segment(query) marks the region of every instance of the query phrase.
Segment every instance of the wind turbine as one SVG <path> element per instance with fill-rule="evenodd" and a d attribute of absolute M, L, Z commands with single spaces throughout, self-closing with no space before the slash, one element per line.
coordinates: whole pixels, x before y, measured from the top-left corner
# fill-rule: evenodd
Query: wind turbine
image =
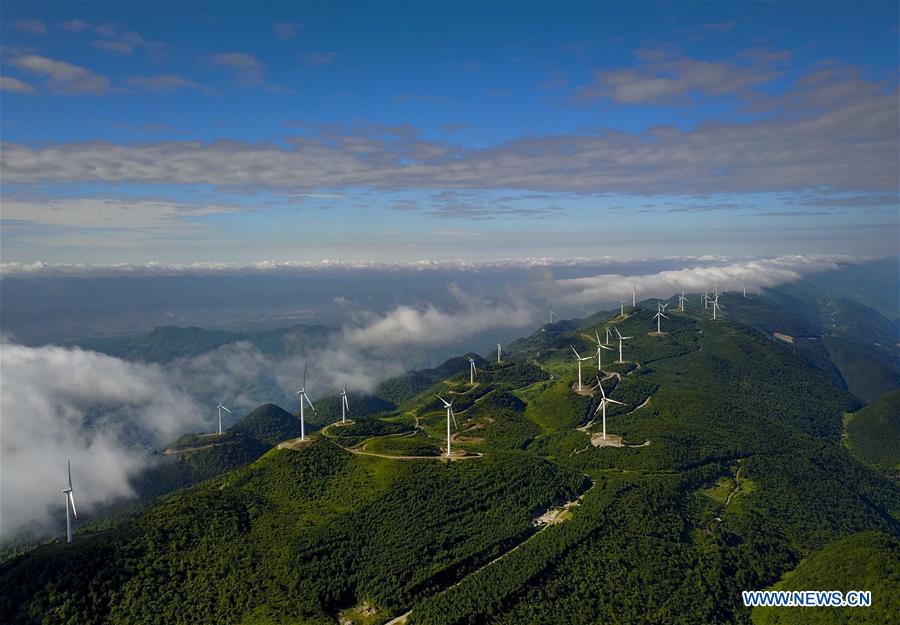
<path fill-rule="evenodd" d="M 747 298 L 746 289 L 746 284 L 743 284 L 743 297 Z"/>
<path fill-rule="evenodd" d="M 341 423 L 344 424 L 346 419 L 346 415 L 349 411 L 349 405 L 347 396 L 346 383 L 342 389 L 341 394 L 342 416 Z"/>
<path fill-rule="evenodd" d="M 716 314 L 720 307 L 718 303 L 718 293 L 713 301 L 713 315 L 712 319 L 716 321 L 717 317 Z"/>
<path fill-rule="evenodd" d="M 556 313 L 554 311 L 550 310 L 549 313 L 549 323 L 552 324 L 553 322 L 553 318 Z"/>
<path fill-rule="evenodd" d="M 501 355 L 502 351 L 501 349 L 501 345 L 498 341 L 497 346 L 497 363 L 499 364 L 501 361 Z"/>
<path fill-rule="evenodd" d="M 217 407 L 218 413 L 218 434 L 221 435 L 222 433 L 222 410 L 224 410 L 230 414 L 232 414 L 230 410 L 220 403 L 219 403 Z"/>
<path fill-rule="evenodd" d="M 578 367 L 578 391 L 581 392 L 582 390 L 582 367 L 581 365 L 582 361 L 590 360 L 592 358 L 591 356 L 583 357 L 580 356 L 573 346 L 569 345 L 575 354 L 577 359 Z"/>
<path fill-rule="evenodd" d="M 609 398 L 605 395 L 600 378 L 597 376 L 598 385 L 594 388 L 600 388 L 602 398 L 595 413 L 598 412 L 602 412 L 602 421 L 603 429 L 602 436 L 605 441 L 606 439 L 606 404 L 611 403 L 625 406 L 626 404 Z"/>
<path fill-rule="evenodd" d="M 620 316 L 624 317 L 624 305 L 625 301 L 626 300 L 622 299 L 620 301 Z"/>
<path fill-rule="evenodd" d="M 636 307 L 636 287 L 634 281 L 632 284 L 632 308 Z"/>
<path fill-rule="evenodd" d="M 622 352 L 623 339 L 624 340 L 630 339 L 634 337 L 626 336 L 622 336 L 618 329 L 619 328 L 615 328 L 616 334 L 618 335 L 619 349 L 619 357 L 618 364 L 624 364 Z"/>
<path fill-rule="evenodd" d="M 665 318 L 668 319 L 668 317 L 662 313 L 664 309 L 660 304 L 657 314 L 653 317 L 657 320 L 657 334 L 661 334 L 661 318 Z"/>
<path fill-rule="evenodd" d="M 477 371 L 474 359 L 470 357 L 468 358 L 470 365 L 470 384 L 474 384 L 474 378 L 475 374 Z"/>
<path fill-rule="evenodd" d="M 605 328 L 606 334 L 606 345 L 609 345 L 609 342 L 611 337 L 611 333 L 609 327 L 607 327 Z"/>
<path fill-rule="evenodd" d="M 73 540 L 73 532 L 72 521 L 73 517 L 77 520 L 77 514 L 75 506 L 71 472 L 71 463 L 67 459 L 68 475 L 68 488 L 61 490 L 66 499 L 66 515 L 67 537 L 67 543 L 71 543 Z"/>
<path fill-rule="evenodd" d="M 597 343 L 597 353 L 598 371 L 602 371 L 602 357 L 601 357 L 603 348 L 604 349 L 612 352 L 611 348 L 607 347 L 602 344 L 598 334 L 595 329 L 595 335 Z M 607 328 L 607 343 L 609 336 L 609 332 Z"/>
<path fill-rule="evenodd" d="M 704 309 L 708 309 L 708 302 L 709 300 L 708 289 L 707 287 L 704 291 L 703 299 L 704 303 Z"/>
<path fill-rule="evenodd" d="M 681 294 L 678 299 L 679 303 L 679 308 L 680 312 L 684 312 L 684 304 L 687 300 L 684 295 L 684 291 L 682 290 Z"/>
<path fill-rule="evenodd" d="M 306 388 L 307 369 L 308 363 L 305 363 L 304 369 L 303 382 L 301 389 L 296 393 L 299 395 L 300 411 L 301 441 L 305 441 L 304 401 L 308 403 L 313 412 L 317 414 L 317 412 L 308 396 L 306 392 Z"/>
<path fill-rule="evenodd" d="M 455 427 L 458 431 L 458 426 L 452 408 L 452 402 L 448 402 L 439 396 L 438 397 L 443 403 L 447 411 L 447 456 L 449 459 L 451 452 L 451 430 L 450 423 L 452 418 Z"/>

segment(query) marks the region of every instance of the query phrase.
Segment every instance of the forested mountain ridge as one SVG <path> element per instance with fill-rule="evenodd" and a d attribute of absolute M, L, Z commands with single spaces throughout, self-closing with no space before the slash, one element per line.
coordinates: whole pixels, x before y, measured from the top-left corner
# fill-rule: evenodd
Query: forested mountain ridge
<path fill-rule="evenodd" d="M 383 623 L 404 613 L 407 623 L 750 623 L 751 612 L 741 605 L 740 590 L 766 588 L 835 540 L 868 531 L 900 537 L 900 494 L 896 484 L 860 463 L 841 444 L 843 414 L 860 406 L 853 396 L 791 346 L 735 321 L 741 300 L 724 302 L 724 320 L 713 321 L 695 304 L 684 313 L 670 311 L 659 336 L 652 318 L 656 304 L 548 326 L 507 348 L 501 363 L 480 360 L 475 383 L 470 385 L 467 357 L 381 385 L 370 416 L 352 414 L 354 424 L 327 427 L 309 442 L 267 452 L 255 462 L 179 492 L 108 532 L 77 534 L 73 545 L 50 544 L 0 567 L 1 623 L 335 623 Z M 615 363 L 619 345 L 612 339 L 598 374 L 596 359 L 584 362 L 580 392 L 572 346 L 582 354 L 596 354 L 595 331 L 604 342 L 607 327 L 631 338 L 623 342 L 624 363 Z M 436 395 L 452 400 L 458 427 L 453 428 L 454 461 L 441 461 L 446 435 L 446 411 Z M 597 376 L 609 398 L 625 403 L 606 407 L 607 438 L 603 440 Z M 565 511 L 547 516 L 547 509 L 568 502 Z"/>

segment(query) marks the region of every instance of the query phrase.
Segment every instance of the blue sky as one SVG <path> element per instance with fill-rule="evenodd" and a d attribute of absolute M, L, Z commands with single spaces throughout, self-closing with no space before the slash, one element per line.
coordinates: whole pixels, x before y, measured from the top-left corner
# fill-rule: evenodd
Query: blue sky
<path fill-rule="evenodd" d="M 345 260 L 486 259 L 552 256 L 760 255 L 817 252 L 887 255 L 898 254 L 898 10 L 895 2 L 837 3 L 333 3 L 5 2 L 2 6 L 2 262 L 114 263 L 341 259 Z"/>

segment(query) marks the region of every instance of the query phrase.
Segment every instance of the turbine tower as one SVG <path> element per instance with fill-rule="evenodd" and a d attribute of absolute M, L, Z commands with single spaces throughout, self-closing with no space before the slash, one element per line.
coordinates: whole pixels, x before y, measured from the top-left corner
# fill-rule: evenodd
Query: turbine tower
<path fill-rule="evenodd" d="M 308 363 L 305 363 L 304 369 L 303 382 L 302 386 L 297 393 L 299 397 L 300 407 L 300 427 L 301 435 L 300 437 L 301 441 L 305 441 L 305 428 L 304 401 L 308 403 L 313 412 L 317 414 L 317 412 L 306 392 L 306 383 Z"/>
<path fill-rule="evenodd" d="M 77 520 L 77 514 L 75 506 L 71 472 L 71 463 L 67 459 L 68 475 L 68 488 L 62 490 L 66 500 L 66 516 L 67 538 L 67 543 L 71 543 L 73 540 L 73 528 L 72 523 L 73 517 Z"/>
<path fill-rule="evenodd" d="M 222 433 L 222 410 L 224 410 L 230 414 L 231 414 L 231 411 L 223 405 L 220 402 L 217 407 L 218 413 L 218 434 L 221 435 Z"/>
<path fill-rule="evenodd" d="M 497 346 L 497 363 L 499 364 L 501 361 L 501 356 L 502 352 L 501 347 L 501 345 L 498 341 Z"/>
<path fill-rule="evenodd" d="M 602 435 L 603 440 L 606 440 L 606 404 L 611 403 L 625 406 L 626 404 L 609 398 L 605 395 L 599 375 L 597 378 L 598 383 L 596 387 L 600 389 L 602 398 L 595 413 L 598 412 L 602 412 L 602 424 L 603 428 Z"/>
<path fill-rule="evenodd" d="M 448 402 L 439 396 L 438 397 L 443 403 L 447 411 L 447 454 L 448 460 L 451 454 L 451 429 L 450 424 L 452 419 L 455 427 L 458 431 L 458 426 L 452 408 L 452 402 Z"/>
<path fill-rule="evenodd" d="M 470 384 L 474 384 L 474 379 L 475 373 L 477 373 L 475 362 L 473 358 L 469 357 L 468 359 L 470 364 Z"/>
<path fill-rule="evenodd" d="M 625 301 L 626 300 L 622 299 L 620 301 L 620 316 L 624 317 L 624 305 Z"/>
<path fill-rule="evenodd" d="M 346 416 L 349 411 L 349 406 L 346 387 L 346 383 L 342 389 L 341 394 L 342 416 L 341 423 L 344 424 L 346 420 Z"/>
<path fill-rule="evenodd" d="M 670 319 L 662 313 L 664 309 L 662 306 L 658 306 L 658 312 L 654 317 L 657 321 L 657 334 L 661 334 L 661 318 Z"/>
<path fill-rule="evenodd" d="M 575 354 L 577 359 L 578 367 L 578 383 L 577 387 L 579 392 L 583 391 L 582 390 L 582 367 L 581 365 L 582 361 L 590 360 L 592 358 L 591 356 L 583 357 L 580 356 L 573 346 L 569 345 Z"/>
<path fill-rule="evenodd" d="M 602 372 L 602 350 L 612 351 L 611 348 L 607 347 L 603 345 L 596 330 L 595 331 L 595 335 L 597 343 L 597 354 L 598 372 Z M 607 343 L 609 336 L 609 332 L 607 328 Z"/>
<path fill-rule="evenodd" d="M 743 284 L 742 287 L 743 293 L 743 297 L 747 298 L 746 289 L 746 284 Z"/>
<path fill-rule="evenodd" d="M 632 308 L 636 307 L 636 286 L 634 282 L 632 284 Z"/>
<path fill-rule="evenodd" d="M 684 312 L 684 304 L 687 300 L 687 299 L 684 295 L 684 291 L 682 290 L 681 294 L 678 299 L 679 303 L 679 310 L 680 312 Z"/>
<path fill-rule="evenodd" d="M 634 337 L 626 336 L 622 336 L 618 329 L 619 328 L 615 328 L 616 334 L 618 335 L 619 349 L 619 359 L 617 362 L 620 364 L 624 364 L 623 355 L 623 340 L 630 339 Z"/>

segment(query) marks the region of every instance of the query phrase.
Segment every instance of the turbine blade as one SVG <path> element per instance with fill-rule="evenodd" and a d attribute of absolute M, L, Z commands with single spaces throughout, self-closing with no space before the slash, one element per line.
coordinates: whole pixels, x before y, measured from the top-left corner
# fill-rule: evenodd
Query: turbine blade
<path fill-rule="evenodd" d="M 450 414 L 454 424 L 455 429 L 458 431 L 459 429 L 458 424 L 455 418 L 455 414 L 451 407 L 448 407 L 449 409 Z"/>
<path fill-rule="evenodd" d="M 306 380 L 307 378 L 307 373 L 308 363 L 307 361 L 304 365 L 303 384 L 303 388 L 305 389 Z"/>
<path fill-rule="evenodd" d="M 68 483 L 69 489 L 73 489 L 72 488 L 71 465 L 70 460 L 67 460 L 68 476 Z"/>
<path fill-rule="evenodd" d="M 71 491 L 67 493 L 67 496 L 72 507 L 73 516 L 77 519 L 77 513 L 75 505 L 74 497 L 74 493 L 75 492 Z"/>
<path fill-rule="evenodd" d="M 317 412 L 314 406 L 306 393 L 305 394 L 304 392 L 303 397 L 307 402 L 312 410 L 315 412 Z"/>
<path fill-rule="evenodd" d="M 225 406 L 221 406 L 223 410 L 224 410 L 229 413 L 232 413 L 232 411 L 231 411 L 227 408 Z"/>
<path fill-rule="evenodd" d="M 628 404 L 614 400 L 607 398 L 606 401 L 612 403 L 622 405 L 624 406 Z"/>

